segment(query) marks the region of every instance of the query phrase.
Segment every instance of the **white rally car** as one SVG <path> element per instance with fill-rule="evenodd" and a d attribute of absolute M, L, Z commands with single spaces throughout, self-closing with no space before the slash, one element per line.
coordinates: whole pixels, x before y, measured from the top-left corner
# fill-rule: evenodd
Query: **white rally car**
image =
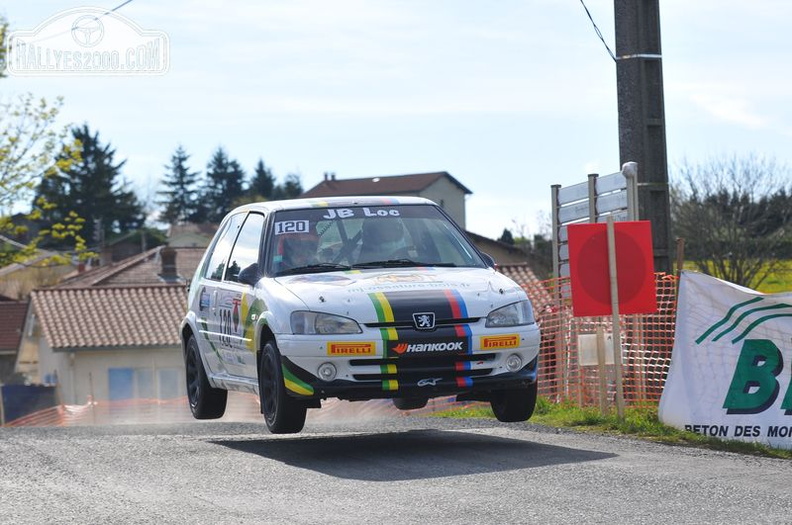
<path fill-rule="evenodd" d="M 322 398 L 357 400 L 392 398 L 396 407 L 407 410 L 423 407 L 431 397 L 455 395 L 460 400 L 488 400 L 500 421 L 527 421 L 536 403 L 539 336 L 531 304 L 523 288 L 493 269 L 494 261 L 471 244 L 461 229 L 433 201 L 412 197 L 343 197 L 255 203 L 237 208 L 223 220 L 190 285 L 188 311 L 181 328 L 189 403 L 195 419 L 219 418 L 224 414 L 228 390 L 257 393 L 268 428 L 272 433 L 293 433 L 302 430 L 308 408 L 320 408 Z"/>

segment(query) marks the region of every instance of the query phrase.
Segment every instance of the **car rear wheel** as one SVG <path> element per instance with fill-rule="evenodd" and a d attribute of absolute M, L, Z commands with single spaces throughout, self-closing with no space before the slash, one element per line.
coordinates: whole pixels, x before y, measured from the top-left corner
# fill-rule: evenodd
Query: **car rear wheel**
<path fill-rule="evenodd" d="M 393 404 L 397 409 L 402 410 L 411 410 L 423 408 L 427 405 L 428 399 L 425 397 L 406 397 L 402 398 L 393 398 Z"/>
<path fill-rule="evenodd" d="M 306 417 L 307 405 L 290 397 L 286 391 L 281 364 L 281 357 L 274 341 L 269 341 L 264 346 L 261 352 L 259 370 L 259 389 L 262 413 L 265 419 L 269 431 L 274 434 L 298 433 L 303 429 Z"/>
<path fill-rule="evenodd" d="M 213 388 L 209 383 L 206 372 L 201 359 L 199 347 L 194 335 L 191 335 L 188 341 L 185 357 L 186 383 L 189 405 L 195 419 L 216 419 L 222 417 L 225 411 L 227 402 L 227 390 Z"/>
<path fill-rule="evenodd" d="M 490 401 L 493 412 L 497 419 L 502 422 L 519 422 L 528 420 L 533 413 L 536 404 L 538 385 L 539 383 L 535 382 L 526 388 L 513 389 L 494 392 Z"/>

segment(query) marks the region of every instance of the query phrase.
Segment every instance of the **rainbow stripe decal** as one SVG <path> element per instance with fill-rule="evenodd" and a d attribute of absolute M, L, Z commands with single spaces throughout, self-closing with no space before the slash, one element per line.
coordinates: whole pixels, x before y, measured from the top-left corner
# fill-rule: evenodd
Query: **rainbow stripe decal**
<path fill-rule="evenodd" d="M 310 396 L 314 395 L 314 387 L 308 382 L 313 379 L 310 374 L 297 366 L 287 358 L 281 357 L 282 362 L 281 366 L 284 383 L 287 389 L 299 395 L 306 396 Z"/>
<path fill-rule="evenodd" d="M 452 320 L 459 321 L 466 320 L 468 316 L 467 308 L 461 295 L 455 290 L 411 290 L 407 291 L 370 293 L 369 297 L 375 309 L 379 323 L 397 325 L 380 328 L 384 357 L 398 357 L 399 353 L 393 351 L 395 341 L 401 344 L 457 341 L 464 340 L 467 353 L 472 353 L 472 331 L 469 325 L 463 322 L 438 326 L 433 331 L 419 331 L 414 328 L 413 314 L 428 312 L 434 313 L 436 320 Z"/>

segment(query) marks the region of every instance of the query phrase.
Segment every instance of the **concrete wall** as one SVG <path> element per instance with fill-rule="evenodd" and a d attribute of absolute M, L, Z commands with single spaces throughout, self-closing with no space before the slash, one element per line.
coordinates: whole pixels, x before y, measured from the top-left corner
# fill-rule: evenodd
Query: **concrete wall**
<path fill-rule="evenodd" d="M 461 227 L 466 230 L 465 213 L 465 193 L 456 185 L 444 176 L 420 193 L 419 196 L 429 199 L 441 206 L 454 220 Z"/>
<path fill-rule="evenodd" d="M 181 350 L 177 348 L 136 349 L 116 350 L 87 350 L 71 352 L 53 352 L 48 348 L 39 350 L 39 374 L 42 380 L 53 375 L 56 370 L 63 403 L 69 404 L 85 404 L 91 394 L 95 400 L 109 400 L 111 396 L 110 369 L 133 369 L 136 378 L 132 382 L 136 384 L 133 397 L 152 398 L 161 398 L 186 395 L 184 366 Z M 151 387 L 145 392 L 138 392 L 137 388 L 141 382 Z"/>

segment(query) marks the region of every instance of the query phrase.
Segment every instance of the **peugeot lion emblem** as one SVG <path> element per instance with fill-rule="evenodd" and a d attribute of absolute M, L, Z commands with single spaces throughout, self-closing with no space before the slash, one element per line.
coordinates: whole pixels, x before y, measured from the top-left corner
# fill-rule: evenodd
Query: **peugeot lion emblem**
<path fill-rule="evenodd" d="M 433 330 L 435 327 L 435 314 L 432 312 L 424 312 L 422 313 L 413 313 L 413 317 L 414 325 L 417 330 Z"/>

